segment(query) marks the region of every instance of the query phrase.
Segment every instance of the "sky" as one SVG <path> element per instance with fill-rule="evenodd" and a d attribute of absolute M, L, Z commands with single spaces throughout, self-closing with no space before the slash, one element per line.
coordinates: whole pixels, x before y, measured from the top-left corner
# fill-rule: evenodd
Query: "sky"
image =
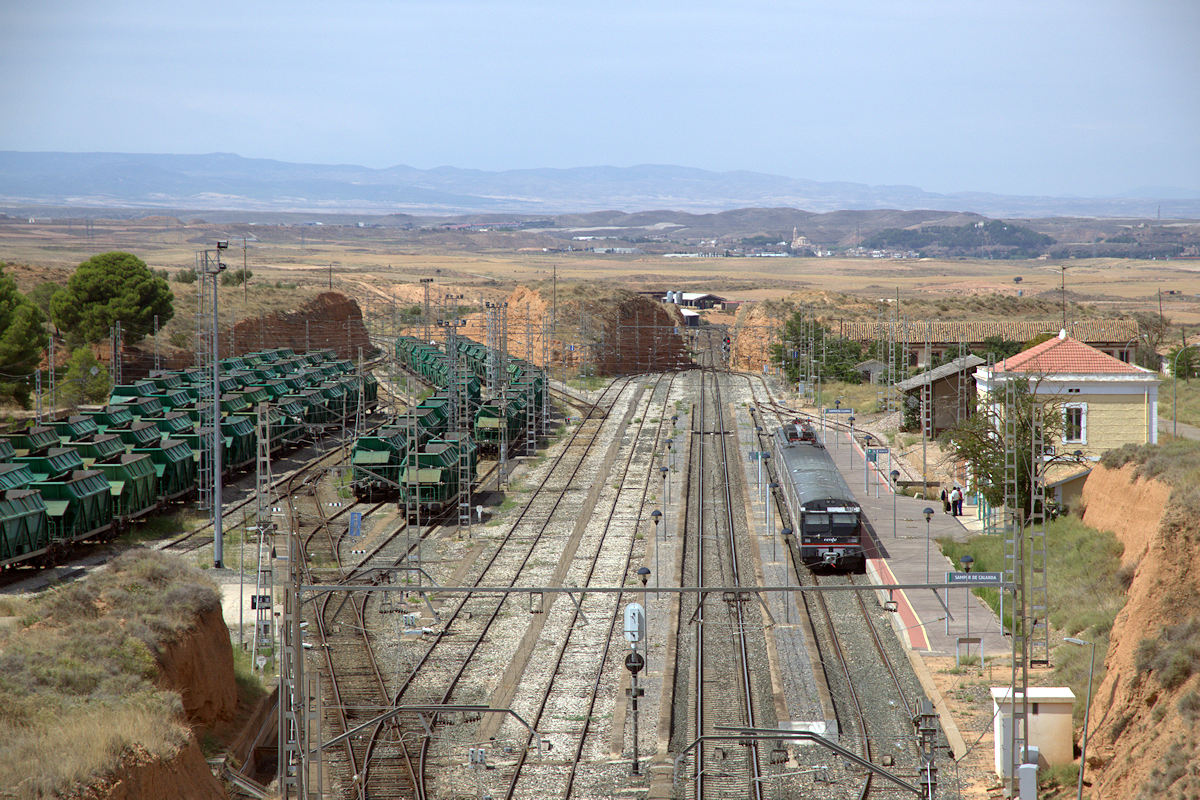
<path fill-rule="evenodd" d="M 224 153 L 297 162 L 496 170 L 600 165 L 673 164 L 719 171 L 747 170 L 825 181 L 915 185 L 927 190 L 1092 196 L 1200 191 L 1200 3 L 1195 0 L 909 0 L 733 0 L 573 2 L 424 0 L 322 2 L 142 0 L 0 2 L 0 150 Z"/>

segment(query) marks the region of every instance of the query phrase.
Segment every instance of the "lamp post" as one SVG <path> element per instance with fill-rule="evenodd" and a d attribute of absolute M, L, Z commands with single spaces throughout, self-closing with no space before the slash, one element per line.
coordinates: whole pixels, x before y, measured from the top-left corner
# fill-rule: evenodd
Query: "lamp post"
<path fill-rule="evenodd" d="M 840 448 L 840 440 L 838 437 L 836 428 L 835 426 L 834 431 L 835 449 Z M 839 397 L 835 399 L 835 410 L 840 411 L 840 405 L 843 399 Z M 822 415 L 822 419 L 824 420 L 824 415 Z M 824 436 L 824 428 L 822 432 Z"/>
<path fill-rule="evenodd" d="M 869 496 L 869 459 L 867 458 L 866 451 L 870 448 L 872 440 L 872 434 L 864 434 L 864 493 Z"/>
<path fill-rule="evenodd" d="M 1090 705 L 1092 693 L 1092 683 L 1094 667 L 1095 643 L 1072 637 L 1065 637 L 1063 641 L 1079 646 L 1090 646 L 1091 650 L 1089 665 L 1089 671 L 1087 695 L 1085 706 L 1085 716 L 1079 773 L 1077 787 L 1077 800 L 1082 800 L 1082 791 L 1084 774 L 1086 763 L 1086 751 L 1088 739 L 1088 730 L 1090 714 Z"/>
<path fill-rule="evenodd" d="M 785 621 L 790 624 L 790 610 L 791 598 L 790 591 L 786 591 L 784 596 L 785 614 Z M 784 572 L 785 588 L 790 586 L 790 569 L 785 558 L 784 567 Z M 787 548 L 787 537 L 793 533 L 791 527 L 785 527 L 780 531 L 785 543 L 785 551 Z"/>
<path fill-rule="evenodd" d="M 927 534 L 926 539 L 926 583 L 930 583 L 930 523 L 934 513 L 934 509 L 930 507 L 926 507 L 923 511 L 926 522 L 926 530 Z"/>
<path fill-rule="evenodd" d="M 965 589 L 965 614 L 966 636 L 970 637 L 969 618 L 969 612 L 971 591 L 968 585 Z M 968 554 L 964 554 L 959 560 L 963 567 L 964 572 L 970 573 L 974 558 Z"/>
<path fill-rule="evenodd" d="M 1129 354 L 1130 347 L 1134 342 L 1138 341 L 1138 337 L 1135 336 L 1126 343 L 1122 349 L 1123 359 L 1126 363 L 1130 363 Z M 1136 349 L 1135 351 L 1134 350 L 1136 356 Z"/>
<path fill-rule="evenodd" d="M 1177 363 L 1179 356 L 1190 347 L 1195 347 L 1195 344 L 1185 344 L 1176 354 L 1173 359 L 1172 371 L 1173 383 L 1173 422 L 1172 435 L 1177 437 L 1177 386 L 1178 382 L 1177 367 Z"/>
<path fill-rule="evenodd" d="M 669 471 L 667 466 L 661 466 L 660 469 L 663 485 L 664 504 L 664 508 L 670 504 L 668 473 Z"/>
<path fill-rule="evenodd" d="M 896 497 L 898 493 L 898 480 L 900 476 L 899 470 L 894 469 L 889 473 L 892 480 L 893 496 L 893 538 L 897 538 L 897 525 L 896 520 L 897 516 Z"/>
<path fill-rule="evenodd" d="M 651 570 L 645 566 L 641 566 L 636 571 L 643 587 L 646 587 Z"/>
<path fill-rule="evenodd" d="M 850 467 L 853 468 L 853 463 L 854 449 L 853 445 L 855 416 L 851 414 L 848 419 L 850 428 L 850 432 L 849 436 L 850 440 Z"/>
<path fill-rule="evenodd" d="M 760 462 L 768 460 L 772 457 L 770 451 L 761 451 Z M 765 483 L 760 487 L 765 494 Z M 763 499 L 765 503 L 765 498 L 763 498 Z"/>
<path fill-rule="evenodd" d="M 204 250 L 202 280 L 212 280 L 212 313 L 213 317 L 212 340 L 212 422 L 210 462 L 212 466 L 212 499 L 214 546 L 213 566 L 218 569 L 223 567 L 223 537 L 222 468 L 222 442 L 220 396 L 220 356 L 218 338 L 219 313 L 218 315 L 219 275 L 227 267 L 221 260 L 222 252 L 228 248 L 228 240 L 216 241 L 215 258 L 210 259 L 211 250 Z"/>
<path fill-rule="evenodd" d="M 656 509 L 650 513 L 654 524 L 654 562 L 656 566 L 656 572 L 659 565 L 659 543 L 658 528 L 662 514 L 661 510 Z M 658 587 L 658 579 L 656 574 L 656 590 Z M 656 593 L 656 600 L 658 596 L 657 590 Z M 643 578 L 643 585 L 646 583 Z"/>
<path fill-rule="evenodd" d="M 777 555 L 776 542 L 774 534 L 774 518 L 772 512 L 773 491 L 779 487 L 778 482 L 771 482 L 769 486 L 770 491 L 768 492 L 766 508 L 768 532 L 772 542 L 772 561 L 778 560 Z"/>

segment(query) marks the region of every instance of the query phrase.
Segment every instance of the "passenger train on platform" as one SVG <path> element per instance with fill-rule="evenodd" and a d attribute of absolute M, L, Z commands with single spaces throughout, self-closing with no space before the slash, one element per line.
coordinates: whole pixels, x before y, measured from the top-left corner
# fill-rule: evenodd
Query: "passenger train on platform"
<path fill-rule="evenodd" d="M 780 427 L 774 434 L 773 463 L 789 510 L 803 563 L 810 567 L 824 567 L 842 570 L 865 571 L 865 538 L 861 508 L 839 470 L 809 424 L 801 420 L 794 420 Z"/>

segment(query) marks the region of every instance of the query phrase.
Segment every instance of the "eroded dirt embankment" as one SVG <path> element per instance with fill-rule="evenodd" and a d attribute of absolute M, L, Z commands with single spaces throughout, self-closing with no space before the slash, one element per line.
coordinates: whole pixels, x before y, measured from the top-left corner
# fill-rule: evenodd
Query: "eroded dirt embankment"
<path fill-rule="evenodd" d="M 200 614 L 193 629 L 186 635 L 164 648 L 158 659 L 160 674 L 157 684 L 180 694 L 188 723 L 195 728 L 208 728 L 231 719 L 236 712 L 237 698 L 232 651 L 228 629 L 219 609 Z"/>
<path fill-rule="evenodd" d="M 1114 623 L 1106 663 L 1106 677 L 1093 696 L 1088 762 L 1095 798 L 1175 797 L 1174 779 L 1164 773 L 1165 766 L 1181 759 L 1186 768 L 1196 749 L 1195 716 L 1184 698 L 1195 695 L 1200 685 L 1200 670 L 1195 670 L 1177 683 L 1166 678 L 1164 669 L 1139 669 L 1139 647 L 1142 667 L 1146 665 L 1145 641 L 1164 643 L 1163 629 L 1183 621 L 1200 619 L 1200 522 L 1168 503 L 1172 488 L 1161 482 L 1136 479 L 1133 465 L 1111 470 L 1098 464 L 1087 480 L 1082 497 L 1085 524 L 1114 532 L 1125 546 L 1123 566 L 1134 571 L 1126 604 Z"/>
<path fill-rule="evenodd" d="M 585 365 L 596 374 L 613 375 L 686 368 L 691 363 L 682 334 L 683 320 L 677 307 L 621 288 L 580 286 L 560 287 L 556 296 L 545 289 L 520 286 L 506 300 L 504 331 L 509 354 L 543 366 L 547 361 L 556 368 L 575 369 Z M 480 342 L 489 342 L 488 317 L 483 313 L 466 314 L 459 334 Z M 417 324 L 405 330 L 409 335 L 424 336 L 424 326 Z M 446 334 L 438 328 L 430 328 L 430 337 L 443 340 Z M 491 335 L 498 341 L 501 332 L 497 315 Z M 550 330 L 552 318 L 554 334 L 550 334 L 543 348 L 544 332 Z"/>
<path fill-rule="evenodd" d="M 198 615 L 194 626 L 156 654 L 159 670 L 157 685 L 180 694 L 185 718 L 194 733 L 172 757 L 161 759 L 139 746 L 124 754 L 118 767 L 112 773 L 73 796 L 81 800 L 224 800 L 228 796 L 220 782 L 214 777 L 198 744 L 197 736 L 205 730 L 232 718 L 236 710 L 237 698 L 232 652 L 228 630 L 219 609 L 215 609 Z"/>
<path fill-rule="evenodd" d="M 223 322 L 219 335 L 220 354 L 223 358 L 266 349 L 288 348 L 301 353 L 308 349 L 333 349 L 339 358 L 357 360 L 360 350 L 369 354 L 371 347 L 361 308 L 357 300 L 339 292 L 327 290 L 294 306 L 294 310 L 244 317 L 231 327 L 226 327 L 227 311 L 222 311 Z M 122 354 L 122 380 L 128 382 L 146 377 L 154 368 L 154 341 L 148 338 L 137 346 L 126 347 Z M 185 347 L 172 347 L 164 334 L 159 341 L 159 364 L 164 369 L 184 369 L 194 365 L 195 357 L 191 339 Z M 111 348 L 97 346 L 96 356 L 105 363 L 111 359 Z M 177 314 L 193 314 L 195 309 L 179 305 Z"/>

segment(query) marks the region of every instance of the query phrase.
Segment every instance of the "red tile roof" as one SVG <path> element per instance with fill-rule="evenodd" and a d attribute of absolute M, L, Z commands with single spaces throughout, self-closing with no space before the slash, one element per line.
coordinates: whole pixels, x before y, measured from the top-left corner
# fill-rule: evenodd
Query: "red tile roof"
<path fill-rule="evenodd" d="M 1055 337 L 1032 347 L 996 364 L 996 372 L 1033 372 L 1045 374 L 1065 373 L 1144 374 L 1145 371 L 1070 337 L 1063 338 Z"/>

